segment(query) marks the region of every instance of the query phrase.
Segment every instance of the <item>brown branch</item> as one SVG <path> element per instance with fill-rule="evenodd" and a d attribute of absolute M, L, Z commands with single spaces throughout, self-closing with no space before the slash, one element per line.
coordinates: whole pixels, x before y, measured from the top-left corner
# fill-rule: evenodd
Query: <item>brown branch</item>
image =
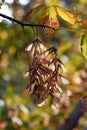
<path fill-rule="evenodd" d="M 21 25 L 23 28 L 23 26 L 36 27 L 49 28 L 53 29 L 54 31 L 55 29 L 55 28 L 50 26 L 39 24 L 32 24 L 34 23 L 28 24 L 30 23 L 24 23 L 15 19 L 4 14 L 0 13 L 0 16 L 9 20 L 16 23 Z"/>
<path fill-rule="evenodd" d="M 57 128 L 56 130 L 71 130 L 77 126 L 78 122 L 78 121 L 80 118 L 81 117 L 82 117 L 85 110 L 85 106 L 84 108 L 85 104 L 85 98 L 87 98 L 87 95 L 86 97 L 82 97 L 79 101 L 74 110 L 69 116 L 67 120 L 66 120 L 64 124 Z"/>

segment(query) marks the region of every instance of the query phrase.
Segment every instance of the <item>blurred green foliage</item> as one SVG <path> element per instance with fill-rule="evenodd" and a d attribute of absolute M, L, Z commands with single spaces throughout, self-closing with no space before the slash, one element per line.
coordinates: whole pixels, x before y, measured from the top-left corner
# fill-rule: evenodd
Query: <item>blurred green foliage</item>
<path fill-rule="evenodd" d="M 34 34 L 32 28 L 28 27 L 25 27 L 25 32 L 21 27 L 21 26 L 14 23 L 9 23 L 5 21 L 1 22 L 0 23 L 0 130 L 24 130 L 28 129 L 33 130 L 53 130 L 58 126 L 63 123 L 69 114 L 74 108 L 78 100 L 74 100 L 70 99 L 70 103 L 68 107 L 67 108 L 63 107 L 60 108 L 57 112 L 56 114 L 55 110 L 51 110 L 51 100 L 49 99 L 46 105 L 42 107 L 41 108 L 36 106 L 31 96 L 27 94 L 26 89 L 27 84 L 28 86 L 29 80 L 29 79 L 24 78 L 23 74 L 27 70 L 28 66 L 28 62 L 26 58 L 24 50 L 27 45 L 31 43 L 34 39 Z M 58 50 L 58 54 L 60 58 L 64 64 L 66 68 L 66 72 L 65 70 L 64 75 L 68 80 L 69 78 L 69 83 L 67 84 L 62 84 L 61 86 L 64 91 L 68 91 L 69 93 L 78 92 L 83 92 L 84 90 L 81 85 L 78 78 L 79 78 L 79 72 L 83 69 L 86 62 L 86 60 L 81 53 L 80 43 L 79 40 L 82 34 L 86 32 L 86 28 L 82 28 L 81 26 L 77 25 L 73 27 L 71 25 L 67 25 L 65 22 L 60 20 L 60 26 L 61 26 L 59 30 L 54 32 L 51 36 L 45 34 L 45 29 L 41 31 L 41 28 L 38 28 L 38 36 L 43 40 L 44 44 L 45 45 L 49 47 L 52 46 L 56 47 Z M 64 4 L 66 8 L 70 10 L 73 6 L 75 6 L 79 15 L 79 19 L 87 17 L 87 14 L 84 13 L 87 12 L 87 2 L 85 1 L 80 0 L 72 2 L 72 0 L 68 1 L 66 0 L 62 0 L 61 2 L 60 0 L 60 5 Z M 14 0 L 14 1 L 11 5 L 7 3 L 8 7 L 12 9 L 13 13 L 13 16 L 18 19 L 18 18 L 24 21 L 23 17 L 33 4 L 31 2 L 24 6 Z M 77 129 L 79 130 L 83 129 L 83 127 L 87 129 L 87 124 L 80 122 Z M 18 10 L 22 10 L 23 14 L 20 13 L 20 17 L 18 17 L 19 15 L 17 11 L 16 11 L 18 7 Z M 85 117 L 81 117 L 85 120 L 87 120 Z"/>

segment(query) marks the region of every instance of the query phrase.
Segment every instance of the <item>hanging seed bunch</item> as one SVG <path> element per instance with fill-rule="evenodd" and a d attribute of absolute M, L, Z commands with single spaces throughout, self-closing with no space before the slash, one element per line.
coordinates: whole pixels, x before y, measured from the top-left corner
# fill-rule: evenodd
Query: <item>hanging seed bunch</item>
<path fill-rule="evenodd" d="M 62 95 L 62 90 L 59 85 L 60 80 L 62 76 L 61 74 L 63 70 L 62 69 L 62 63 L 58 57 L 57 52 L 57 50 L 53 47 L 52 47 L 48 49 L 43 45 L 39 39 L 36 39 L 33 43 L 28 46 L 25 50 L 29 58 L 30 63 L 29 64 L 29 70 L 25 73 L 28 73 L 29 74 L 30 82 L 28 86 L 27 85 L 27 90 L 29 93 L 29 94 L 33 95 L 36 102 L 36 104 L 40 104 L 41 105 L 45 104 L 45 102 L 49 95 L 52 97 L 53 101 L 53 105 L 56 106 L 58 103 Z"/>

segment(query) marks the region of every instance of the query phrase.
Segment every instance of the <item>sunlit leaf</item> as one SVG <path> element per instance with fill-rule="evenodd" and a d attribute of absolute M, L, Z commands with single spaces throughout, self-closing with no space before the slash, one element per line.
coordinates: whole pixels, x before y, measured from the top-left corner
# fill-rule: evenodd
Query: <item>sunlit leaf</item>
<path fill-rule="evenodd" d="M 60 6 L 56 6 L 56 10 L 59 16 L 63 19 L 71 24 L 75 24 L 76 22 L 75 15 L 70 12 L 65 10 L 61 7 Z"/>
<path fill-rule="evenodd" d="M 81 38 L 81 47 L 82 53 L 85 58 L 87 58 L 87 33 L 86 33 L 82 35 Z"/>
<path fill-rule="evenodd" d="M 49 28 L 47 29 L 47 33 L 50 34 L 51 34 L 55 31 L 52 29 L 55 28 L 53 29 L 58 29 L 59 27 L 59 22 L 57 16 L 58 15 L 63 19 L 71 24 L 75 24 L 77 22 L 75 17 L 77 16 L 75 15 L 70 12 L 63 9 L 62 7 L 58 6 L 58 0 L 53 0 L 55 1 L 51 0 L 47 0 L 46 2 L 45 0 L 45 4 L 42 4 L 30 10 L 25 17 L 25 19 L 29 20 L 33 19 L 33 20 L 38 22 L 40 24 L 48 26 L 53 27 L 53 28 Z"/>
<path fill-rule="evenodd" d="M 43 4 L 40 5 L 32 9 L 26 14 L 25 19 L 28 20 L 35 18 L 39 18 L 40 19 L 46 15 L 47 15 L 46 8 L 47 7 Z M 42 16 L 42 14 L 43 14 L 43 15 Z"/>
<path fill-rule="evenodd" d="M 49 11 L 49 15 L 51 18 L 55 18 L 57 15 L 57 14 L 55 10 L 54 6 L 50 7 L 49 8 L 48 13 Z"/>

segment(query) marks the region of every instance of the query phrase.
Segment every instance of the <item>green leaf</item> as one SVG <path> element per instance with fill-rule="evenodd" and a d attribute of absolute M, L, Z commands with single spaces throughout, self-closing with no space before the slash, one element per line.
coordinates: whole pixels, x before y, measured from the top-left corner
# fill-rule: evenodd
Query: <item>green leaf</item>
<path fill-rule="evenodd" d="M 71 24 L 75 24 L 76 22 L 76 20 L 74 14 L 70 13 L 72 12 L 67 11 L 61 7 L 60 6 L 56 6 L 56 10 L 59 16 L 63 19 Z"/>
<path fill-rule="evenodd" d="M 46 15 L 47 15 L 46 7 L 45 4 L 42 4 L 32 9 L 26 14 L 25 19 L 28 20 L 35 18 L 38 19 L 36 18 L 41 18 L 45 16 Z M 43 15 L 42 16 L 42 14 L 43 14 Z"/>
<path fill-rule="evenodd" d="M 84 57 L 87 58 L 87 33 L 86 33 L 82 35 L 81 38 L 81 50 Z"/>

